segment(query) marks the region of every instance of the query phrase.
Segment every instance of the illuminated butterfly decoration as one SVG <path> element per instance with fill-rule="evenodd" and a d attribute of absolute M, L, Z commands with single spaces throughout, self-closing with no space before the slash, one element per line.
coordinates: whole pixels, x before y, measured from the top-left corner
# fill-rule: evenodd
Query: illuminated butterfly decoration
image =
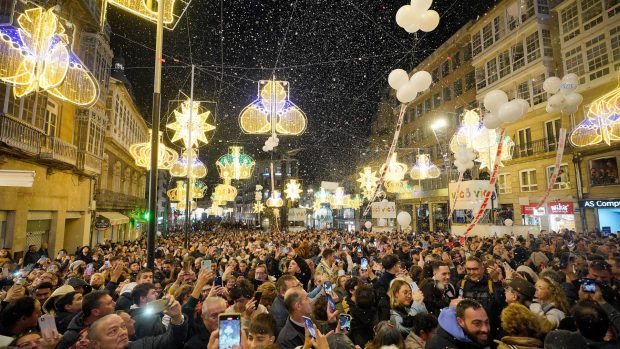
<path fill-rule="evenodd" d="M 12 84 L 15 97 L 22 97 L 36 91 L 45 91 L 54 96 L 77 105 L 91 105 L 99 96 L 99 86 L 96 79 L 76 55 L 70 50 L 68 36 L 57 15 L 53 13 L 53 8 L 46 10 L 39 7 L 26 10 L 17 19 L 19 28 L 9 25 L 0 25 L 0 80 Z"/>
<path fill-rule="evenodd" d="M 292 102 L 288 99 L 289 93 L 288 89 L 289 83 L 285 81 L 268 80 L 270 81 L 260 81 L 258 99 L 247 106 L 240 112 L 240 125 L 242 130 L 249 134 L 264 134 L 297 135 L 301 134 L 305 131 L 307 122 L 305 114 Z"/>
<path fill-rule="evenodd" d="M 595 100 L 590 106 L 587 112 L 586 118 L 577 125 L 571 134 L 570 140 L 573 145 L 580 147 L 597 144 L 603 142 L 609 146 L 611 142 L 620 140 L 620 87 L 617 88 Z"/>

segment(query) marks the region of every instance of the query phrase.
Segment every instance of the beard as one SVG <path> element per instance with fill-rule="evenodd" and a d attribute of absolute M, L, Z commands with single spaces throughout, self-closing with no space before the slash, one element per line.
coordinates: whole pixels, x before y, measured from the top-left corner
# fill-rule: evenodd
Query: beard
<path fill-rule="evenodd" d="M 436 284 L 436 288 L 441 291 L 444 291 L 446 287 L 446 284 L 443 283 L 439 281 L 437 281 Z"/>

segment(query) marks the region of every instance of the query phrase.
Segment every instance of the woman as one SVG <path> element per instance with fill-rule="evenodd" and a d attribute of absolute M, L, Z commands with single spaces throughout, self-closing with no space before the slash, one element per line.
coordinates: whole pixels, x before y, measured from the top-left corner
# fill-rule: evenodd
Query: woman
<path fill-rule="evenodd" d="M 390 319 L 397 327 L 404 339 L 408 335 L 413 325 L 412 321 L 412 317 L 419 313 L 426 313 L 428 312 L 423 302 L 424 298 L 423 293 L 418 289 L 414 294 L 409 283 L 401 279 L 394 279 L 388 291 L 388 295 L 390 300 Z"/>
<path fill-rule="evenodd" d="M 6 248 L 2 248 L 1 250 L 0 248 L 0 267 L 4 267 L 7 263 L 11 264 L 14 262 L 13 261 L 9 252 Z"/>
<path fill-rule="evenodd" d="M 254 297 L 254 288 L 251 282 L 245 279 L 242 279 L 237 282 L 236 286 L 231 289 L 230 296 L 233 301 L 233 305 L 226 309 L 226 313 L 240 313 L 244 323 L 243 329 L 248 327 L 250 319 L 256 315 L 269 312 L 263 305 L 257 303 Z"/>
<path fill-rule="evenodd" d="M 545 317 L 552 327 L 552 329 L 556 329 L 559 325 L 561 320 L 564 319 L 568 309 L 568 303 L 561 287 L 558 283 L 547 277 L 543 277 L 538 280 L 535 285 L 535 302 L 530 305 L 530 310 L 534 313 Z"/>
<path fill-rule="evenodd" d="M 295 276 L 301 283 L 304 289 L 308 286 L 308 284 L 312 277 L 312 272 L 307 264 L 303 258 L 299 255 L 295 255 L 293 259 L 287 260 L 285 263 L 286 269 L 289 274 Z"/>
<path fill-rule="evenodd" d="M 383 321 L 378 323 L 375 327 L 374 332 L 374 339 L 365 346 L 365 349 L 378 349 L 384 346 L 394 346 L 399 349 L 405 349 L 403 338 L 400 332 L 396 327 L 391 321 Z"/>
<path fill-rule="evenodd" d="M 540 339 L 543 334 L 542 323 L 543 319 L 529 310 L 526 306 L 516 303 L 511 303 L 501 312 L 501 325 L 503 330 L 506 335 L 499 341 L 495 340 L 498 345 L 498 349 L 543 349 L 543 343 Z"/>

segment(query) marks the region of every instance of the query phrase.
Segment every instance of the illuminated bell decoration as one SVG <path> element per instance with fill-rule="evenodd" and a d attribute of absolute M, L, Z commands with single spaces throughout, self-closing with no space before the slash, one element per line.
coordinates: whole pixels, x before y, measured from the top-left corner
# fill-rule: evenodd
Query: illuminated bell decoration
<path fill-rule="evenodd" d="M 187 206 L 185 201 L 181 201 L 176 204 L 176 209 L 180 211 L 185 211 Z M 197 208 L 197 204 L 194 200 L 190 201 L 190 210 L 194 210 Z"/>
<path fill-rule="evenodd" d="M 360 178 L 356 180 L 360 183 L 360 189 L 362 190 L 364 197 L 368 198 L 370 199 L 374 193 L 376 189 L 379 179 L 376 174 L 376 171 L 372 171 L 371 167 L 364 167 L 362 172 L 359 173 Z"/>
<path fill-rule="evenodd" d="M 420 154 L 416 156 L 416 162 L 409 173 L 411 178 L 415 180 L 420 180 L 425 179 L 436 178 L 440 176 L 441 172 L 437 166 L 431 163 L 428 154 Z"/>
<path fill-rule="evenodd" d="M 158 18 L 157 5 L 160 0 L 107 0 L 108 3 L 152 22 L 157 22 Z M 167 0 L 164 2 L 163 15 L 163 20 L 164 26 L 168 29 L 174 29 L 180 18 L 191 2 L 191 0 Z M 175 15 L 175 8 L 177 13 Z"/>
<path fill-rule="evenodd" d="M 217 199 L 222 201 L 231 202 L 229 201 L 234 201 L 237 195 L 237 189 L 233 186 L 228 183 L 221 183 L 223 184 L 218 184 L 215 188 L 214 194 Z"/>
<path fill-rule="evenodd" d="M 284 191 L 286 195 L 286 198 L 293 201 L 300 199 L 300 195 L 302 191 L 300 183 L 297 180 L 293 179 L 286 184 L 286 187 Z"/>
<path fill-rule="evenodd" d="M 277 191 L 273 191 L 271 196 L 266 200 L 266 206 L 270 208 L 278 208 L 283 206 L 283 200 L 282 200 L 280 192 L 276 190 Z"/>
<path fill-rule="evenodd" d="M 576 146 L 581 147 L 603 143 L 610 145 L 612 141 L 616 141 L 620 140 L 620 87 L 617 88 L 606 94 L 600 97 L 591 103 L 584 120 L 579 123 L 572 132 L 570 138 L 571 143 Z"/>
<path fill-rule="evenodd" d="M 397 162 L 397 154 L 395 151 L 387 164 L 383 164 L 380 171 L 382 174 L 385 170 L 384 180 L 387 181 L 397 182 L 403 180 L 407 171 L 407 166 L 403 163 Z"/>
<path fill-rule="evenodd" d="M 195 150 L 192 149 L 192 162 L 190 174 L 190 178 L 204 178 L 207 174 L 207 169 L 205 165 L 198 159 Z M 173 165 L 169 172 L 174 177 L 187 177 L 187 149 L 181 158 L 180 156 L 177 161 Z"/>
<path fill-rule="evenodd" d="M 292 102 L 288 99 L 289 93 L 289 83 L 285 81 L 268 80 L 259 82 L 259 87 L 258 98 L 253 102 L 242 110 L 240 114 L 240 125 L 242 130 L 249 134 L 269 134 L 292 135 L 300 135 L 306 130 L 307 119 L 304 113 Z"/>
<path fill-rule="evenodd" d="M 259 201 L 260 202 L 255 202 L 253 205 L 253 213 L 260 213 L 264 211 L 265 207 L 263 203 Z"/>
<path fill-rule="evenodd" d="M 149 140 L 148 142 L 134 144 L 130 146 L 129 151 L 139 167 L 150 168 L 151 152 L 151 144 Z M 163 144 L 162 134 L 161 131 L 159 135 L 158 156 L 158 169 L 171 169 L 173 165 L 178 159 L 178 154 L 174 151 Z M 149 130 L 149 139 L 151 139 L 152 130 Z"/>
<path fill-rule="evenodd" d="M 192 102 L 188 99 L 181 104 L 180 108 L 174 111 L 175 121 L 166 125 L 167 128 L 176 132 L 171 139 L 172 143 L 181 140 L 186 148 L 197 146 L 201 143 L 207 144 L 206 132 L 213 131 L 216 127 L 207 123 L 210 112 L 206 111 L 203 112 L 199 102 L 195 101 Z"/>
<path fill-rule="evenodd" d="M 384 181 L 384 186 L 387 192 L 390 193 L 398 193 L 402 192 L 403 188 L 407 182 L 405 181 Z"/>
<path fill-rule="evenodd" d="M 233 146 L 229 148 L 229 153 L 220 157 L 217 161 L 216 164 L 219 174 L 221 178 L 228 178 L 238 180 L 251 178 L 255 163 L 251 157 L 243 153 L 243 147 L 237 146 Z"/>
<path fill-rule="evenodd" d="M 75 53 L 70 50 L 70 40 L 53 8 L 46 10 L 39 7 L 34 7 L 19 15 L 17 19 L 18 28 L 8 25 L 0 25 L 0 80 L 13 85 L 13 93 L 15 97 L 22 97 L 34 92 L 44 91 L 58 98 L 80 106 L 86 106 L 95 102 L 99 95 L 99 86 L 97 80 Z"/>

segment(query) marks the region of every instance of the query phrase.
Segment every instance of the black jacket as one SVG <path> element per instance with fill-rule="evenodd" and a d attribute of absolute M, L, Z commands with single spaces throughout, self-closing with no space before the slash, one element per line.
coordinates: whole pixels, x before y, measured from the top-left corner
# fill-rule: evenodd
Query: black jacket
<path fill-rule="evenodd" d="M 78 341 L 80 331 L 88 326 L 84 322 L 84 316 L 83 312 L 79 312 L 73 318 L 69 324 L 56 349 L 67 349 L 73 345 Z"/>
<path fill-rule="evenodd" d="M 390 318 L 390 307 L 388 293 L 391 281 L 396 277 L 392 274 L 386 271 L 381 276 L 375 283 L 374 287 L 375 291 L 376 301 L 377 299 L 378 316 L 380 321 L 389 320 Z"/>
<path fill-rule="evenodd" d="M 290 318 L 287 320 L 285 325 L 279 334 L 276 342 L 280 349 L 293 349 L 299 346 L 303 346 L 305 338 L 304 328 L 300 327 L 295 324 L 291 322 Z"/>
<path fill-rule="evenodd" d="M 55 321 L 57 329 L 59 333 L 65 333 L 68 327 L 72 320 L 77 314 L 78 313 L 64 312 L 57 312 L 55 315 Z"/>
<path fill-rule="evenodd" d="M 480 349 L 485 347 L 475 343 L 471 343 L 460 341 L 456 338 L 447 332 L 440 326 L 438 326 L 436 334 L 427 342 L 426 341 L 425 349 Z"/>
<path fill-rule="evenodd" d="M 439 317 L 440 310 L 449 306 L 451 300 L 457 297 L 457 295 L 454 287 L 450 283 L 443 291 L 436 287 L 436 281 L 430 277 L 422 281 L 419 286 L 424 296 L 424 303 L 429 313 Z"/>
<path fill-rule="evenodd" d="M 115 310 L 122 310 L 128 312 L 129 312 L 130 309 L 132 304 L 133 304 L 133 300 L 131 298 L 131 294 L 130 292 L 126 292 L 122 294 L 121 294 L 117 300 L 116 301 Z"/>
<path fill-rule="evenodd" d="M 284 300 L 281 296 L 277 296 L 274 301 L 271 308 L 271 314 L 275 320 L 276 326 L 276 331 L 275 333 L 277 338 L 279 333 L 285 325 L 287 321 L 289 315 L 287 310 L 284 304 Z"/>
<path fill-rule="evenodd" d="M 199 319 L 195 327 L 195 333 L 185 342 L 184 349 L 202 349 L 206 348 L 209 342 L 210 337 L 210 333 L 204 325 L 201 319 Z"/>
<path fill-rule="evenodd" d="M 130 311 L 131 318 L 135 320 L 135 324 L 136 338 L 142 338 L 152 336 L 157 336 L 162 334 L 166 332 L 166 329 L 162 322 L 163 313 L 151 313 L 147 312 L 144 308 L 135 308 Z"/>
<path fill-rule="evenodd" d="M 128 349 L 175 349 L 182 348 L 184 340 L 187 334 L 188 325 L 186 320 L 180 325 L 176 325 L 170 324 L 168 330 L 163 334 L 156 336 L 148 336 L 129 343 Z"/>
<path fill-rule="evenodd" d="M 458 288 L 463 290 L 463 297 L 477 300 L 484 308 L 488 316 L 491 327 L 491 338 L 498 338 L 501 324 L 500 319 L 501 312 L 506 305 L 504 288 L 501 284 L 490 281 L 490 280 L 486 274 L 480 281 L 474 282 L 466 278 L 458 284 Z"/>
<path fill-rule="evenodd" d="M 373 339 L 374 335 L 374 327 L 378 322 L 378 318 L 376 308 L 365 309 L 358 306 L 352 301 L 349 305 L 349 313 L 351 316 L 351 329 L 349 335 L 354 344 L 364 348 L 367 343 Z"/>

